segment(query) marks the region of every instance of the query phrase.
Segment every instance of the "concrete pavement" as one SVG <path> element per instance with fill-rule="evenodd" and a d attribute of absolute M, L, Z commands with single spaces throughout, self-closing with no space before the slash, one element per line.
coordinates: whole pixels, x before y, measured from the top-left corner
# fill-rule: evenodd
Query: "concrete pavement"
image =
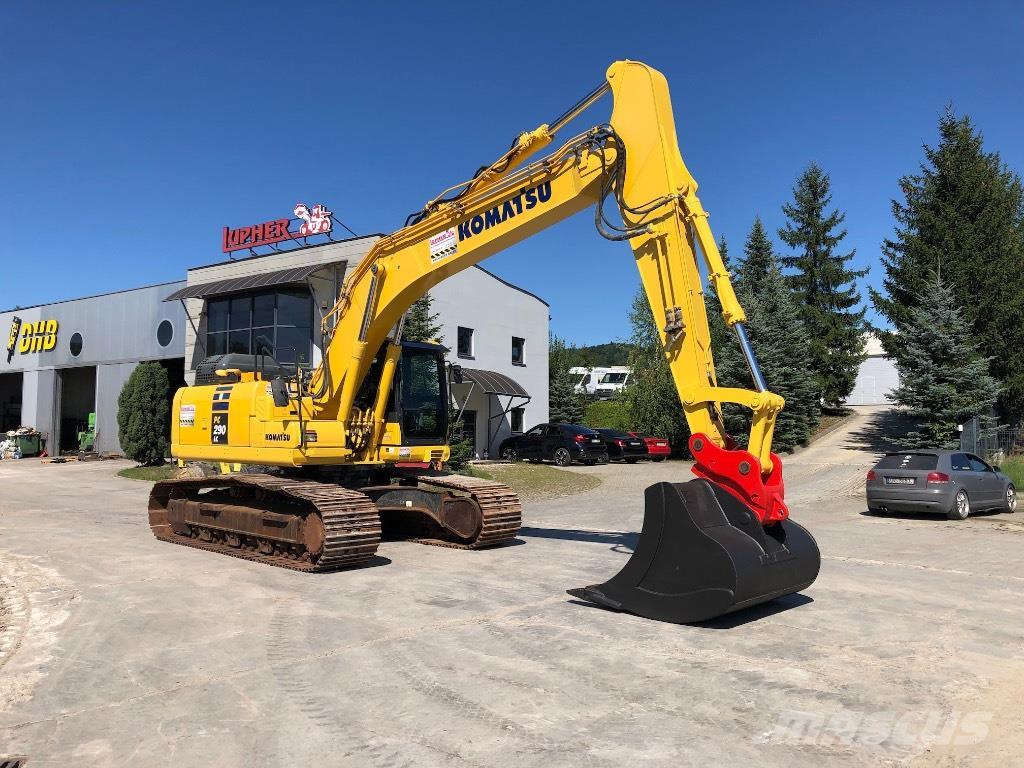
<path fill-rule="evenodd" d="M 602 476 L 602 486 L 578 496 L 527 503 L 521 544 L 478 553 L 385 542 L 377 567 L 313 577 L 157 542 L 146 526 L 147 484 L 115 477 L 115 462 L 41 466 L 31 461 L 0 463 L 0 754 L 26 754 L 32 766 L 246 766 L 258 763 L 339 766 L 519 766 L 894 765 L 1024 765 L 1017 693 L 1024 682 L 1024 576 L 1019 569 L 1024 526 L 1011 516 L 979 516 L 958 525 L 939 518 L 876 518 L 864 514 L 862 477 L 883 445 L 876 428 L 888 415 L 868 410 L 813 448 L 785 460 L 788 496 L 795 518 L 816 534 L 823 553 L 822 574 L 806 593 L 699 626 L 665 625 L 576 604 L 563 589 L 605 580 L 626 562 L 642 522 L 642 489 L 654 481 L 689 479 L 687 465 L 676 463 L 574 469 Z"/>

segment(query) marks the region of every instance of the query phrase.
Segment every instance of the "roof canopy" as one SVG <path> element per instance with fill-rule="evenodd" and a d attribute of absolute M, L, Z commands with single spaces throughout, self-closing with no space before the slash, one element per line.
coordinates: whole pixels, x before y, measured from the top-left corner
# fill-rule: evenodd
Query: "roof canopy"
<path fill-rule="evenodd" d="M 475 383 L 486 393 L 499 395 L 523 397 L 531 397 L 519 383 L 507 376 L 498 372 L 462 367 L 462 373 L 464 381 Z"/>
<path fill-rule="evenodd" d="M 285 284 L 303 283 L 309 276 L 324 266 L 323 263 L 281 270 L 187 286 L 169 295 L 164 301 L 172 301 L 193 298 L 203 298 L 214 295 L 220 295 Z"/>

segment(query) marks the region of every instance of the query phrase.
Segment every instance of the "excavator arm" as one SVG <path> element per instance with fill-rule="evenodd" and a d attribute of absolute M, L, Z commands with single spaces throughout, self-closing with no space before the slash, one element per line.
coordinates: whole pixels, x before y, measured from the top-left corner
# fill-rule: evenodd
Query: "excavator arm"
<path fill-rule="evenodd" d="M 380 443 L 390 376 L 383 376 L 372 408 L 356 408 L 356 394 L 382 344 L 388 341 L 387 367 L 397 361 L 401 321 L 411 304 L 437 283 L 587 207 L 596 208 L 598 230 L 611 239 L 627 240 L 631 246 L 690 430 L 696 473 L 726 488 L 752 509 L 763 524 L 786 519 L 779 460 L 771 452 L 772 431 L 784 399 L 766 390 L 743 327 L 746 318 L 734 292 L 697 193 L 697 186 L 679 152 L 667 83 L 660 73 L 638 62 L 621 61 L 609 67 L 606 83 L 553 123 L 521 135 L 506 154 L 465 183 L 430 202 L 406 227 L 378 241 L 347 279 L 339 301 L 324 319 L 325 355 L 312 380 L 312 418 L 344 421 L 348 448 L 365 461 L 372 461 Z M 754 391 L 717 386 L 697 253 L 705 259 L 709 279 L 719 297 L 726 322 L 736 333 L 754 377 Z M 574 137 L 546 157 L 523 166 L 524 161 L 551 143 L 555 131 L 609 90 L 614 104 L 610 122 Z M 738 451 L 722 425 L 721 403 L 738 403 L 753 410 L 752 426 L 747 451 Z M 606 202 L 615 201 L 619 220 L 614 224 L 605 213 Z"/>

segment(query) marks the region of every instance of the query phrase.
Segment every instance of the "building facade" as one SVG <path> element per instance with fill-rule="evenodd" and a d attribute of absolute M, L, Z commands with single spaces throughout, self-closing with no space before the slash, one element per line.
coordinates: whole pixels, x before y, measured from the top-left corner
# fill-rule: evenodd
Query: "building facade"
<path fill-rule="evenodd" d="M 894 360 L 887 356 L 879 339 L 872 334 L 866 336 L 865 352 L 867 356 L 860 366 L 854 388 L 849 397 L 845 401 L 847 405 L 875 405 L 892 403 L 891 393 L 899 384 L 899 375 Z"/>
<path fill-rule="evenodd" d="M 205 357 L 226 353 L 254 354 L 258 349 L 268 350 L 281 363 L 309 368 L 321 362 L 321 321 L 336 301 L 345 276 L 366 254 L 379 237 L 368 236 L 225 260 L 187 270 L 186 280 L 0 313 L 0 328 L 8 329 L 9 348 L 0 355 L 0 427 L 33 426 L 45 435 L 49 453 L 73 450 L 92 412 L 96 420 L 95 449 L 101 453 L 118 453 L 117 398 L 130 373 L 140 361 L 159 361 L 168 371 L 172 387 L 194 383 L 196 370 Z M 548 418 L 548 307 L 545 302 L 476 266 L 456 274 L 431 291 L 450 362 L 458 366 L 452 387 L 453 403 L 479 456 L 494 455 L 502 438 Z"/>

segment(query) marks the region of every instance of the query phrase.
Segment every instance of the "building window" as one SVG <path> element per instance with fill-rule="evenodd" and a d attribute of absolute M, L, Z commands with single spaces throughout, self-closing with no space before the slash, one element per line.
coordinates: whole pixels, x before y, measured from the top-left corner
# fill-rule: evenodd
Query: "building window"
<path fill-rule="evenodd" d="M 283 289 L 279 290 L 239 295 L 207 301 L 207 336 L 206 353 L 210 356 L 232 353 L 243 354 L 270 354 L 281 364 L 309 366 L 312 359 L 312 298 L 308 289 Z"/>
<path fill-rule="evenodd" d="M 157 338 L 158 344 L 162 347 L 167 347 L 173 339 L 173 326 L 171 322 L 165 319 L 159 323 L 157 331 Z"/>
<path fill-rule="evenodd" d="M 511 431 L 514 433 L 522 433 L 523 427 L 524 408 L 518 407 L 510 410 L 510 421 Z"/>
<path fill-rule="evenodd" d="M 474 329 L 459 326 L 457 330 L 457 357 L 473 359 L 474 355 Z"/>
<path fill-rule="evenodd" d="M 525 355 L 524 351 L 525 347 L 525 339 L 517 337 L 512 337 L 512 349 L 511 362 L 515 365 L 525 365 Z"/>
<path fill-rule="evenodd" d="M 83 347 L 83 336 L 77 332 L 72 335 L 69 344 L 71 355 L 77 357 L 81 354 Z"/>

